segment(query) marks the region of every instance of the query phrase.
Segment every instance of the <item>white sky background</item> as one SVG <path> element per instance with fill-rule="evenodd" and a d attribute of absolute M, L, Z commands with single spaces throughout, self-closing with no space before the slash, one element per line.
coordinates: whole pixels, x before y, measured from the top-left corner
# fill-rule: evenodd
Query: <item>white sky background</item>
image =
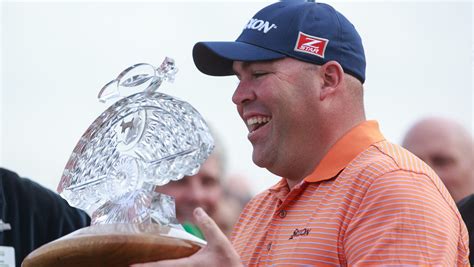
<path fill-rule="evenodd" d="M 146 62 L 159 65 L 166 56 L 174 57 L 180 70 L 174 84 L 162 84 L 162 92 L 176 96 L 192 104 L 215 127 L 227 150 L 229 174 L 242 174 L 252 183 L 254 192 L 260 191 L 277 181 L 274 175 L 253 165 L 251 158 L 252 148 L 246 137 L 247 131 L 230 99 L 237 82 L 235 77 L 224 78 L 205 76 L 195 68 L 191 54 L 194 43 L 198 41 L 234 40 L 248 20 L 261 8 L 271 2 L 162 2 L 62 2 L 7 2 L 1 6 L 1 34 L 0 147 L 0 166 L 13 170 L 50 188 L 55 189 L 71 151 L 85 130 L 107 107 L 95 100 L 99 89 L 107 82 L 113 79 L 125 68 L 135 63 Z M 471 2 L 341 2 L 329 1 L 332 5 L 352 21 L 363 38 L 368 63 L 365 87 L 367 118 L 379 120 L 384 136 L 399 144 L 405 131 L 419 118 L 428 115 L 441 115 L 456 119 L 473 131 L 473 27 Z"/>

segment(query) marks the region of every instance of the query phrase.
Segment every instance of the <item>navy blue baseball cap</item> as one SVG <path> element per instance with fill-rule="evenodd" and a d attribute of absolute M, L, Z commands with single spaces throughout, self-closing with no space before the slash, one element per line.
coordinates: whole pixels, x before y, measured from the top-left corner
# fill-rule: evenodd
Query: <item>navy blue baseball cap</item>
<path fill-rule="evenodd" d="M 193 56 L 194 62 L 198 69 L 205 74 L 216 76 L 222 76 L 233 75 L 232 65 L 234 61 L 262 61 L 278 59 L 289 57 L 315 64 L 320 65 L 333 60 L 338 62 L 342 67 L 344 72 L 353 76 L 364 83 L 366 63 L 364 51 L 361 39 L 355 28 L 344 16 L 329 5 L 323 3 L 305 2 L 279 2 L 268 6 L 259 11 L 245 26 L 243 31 L 235 42 L 197 42 L 193 49 Z"/>

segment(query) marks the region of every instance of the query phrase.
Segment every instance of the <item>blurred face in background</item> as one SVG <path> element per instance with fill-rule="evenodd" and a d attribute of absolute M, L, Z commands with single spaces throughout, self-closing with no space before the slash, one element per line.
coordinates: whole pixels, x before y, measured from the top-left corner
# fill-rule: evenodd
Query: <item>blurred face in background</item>
<path fill-rule="evenodd" d="M 193 210 L 197 207 L 201 207 L 212 217 L 215 212 L 216 212 L 218 203 L 220 200 L 222 192 L 221 180 L 222 172 L 218 157 L 212 153 L 211 155 L 204 163 L 197 174 L 193 176 L 185 176 L 180 180 L 171 182 L 163 186 L 157 187 L 157 191 L 171 196 L 175 198 L 177 220 L 181 223 L 188 222 L 194 223 L 193 214 Z"/>
<path fill-rule="evenodd" d="M 469 193 L 469 189 L 472 185 L 473 175 L 473 165 L 474 152 L 472 146 L 472 140 L 466 135 L 457 130 L 457 126 L 440 120 L 426 120 L 414 126 L 408 133 L 403 142 L 403 146 L 427 163 L 439 176 L 445 185 L 455 201 L 459 201 Z"/>

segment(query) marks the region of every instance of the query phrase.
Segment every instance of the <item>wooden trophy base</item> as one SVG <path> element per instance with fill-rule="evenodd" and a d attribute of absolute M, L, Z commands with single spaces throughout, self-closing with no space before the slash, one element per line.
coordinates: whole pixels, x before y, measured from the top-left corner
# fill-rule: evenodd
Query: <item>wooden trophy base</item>
<path fill-rule="evenodd" d="M 21 267 L 48 267 L 52 266 L 59 267 L 72 267 L 127 266 L 131 264 L 186 257 L 192 255 L 205 245 L 205 242 L 181 230 L 155 224 L 106 224 L 102 225 L 95 225 L 80 229 L 61 238 L 42 246 L 29 254 L 22 263 Z"/>

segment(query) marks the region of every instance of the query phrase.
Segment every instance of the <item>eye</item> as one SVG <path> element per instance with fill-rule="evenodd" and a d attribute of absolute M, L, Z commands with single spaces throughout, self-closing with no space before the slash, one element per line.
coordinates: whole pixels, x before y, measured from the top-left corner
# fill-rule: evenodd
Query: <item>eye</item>
<path fill-rule="evenodd" d="M 259 78 L 264 76 L 270 73 L 263 71 L 256 71 L 252 73 L 252 76 L 255 78 Z"/>
<path fill-rule="evenodd" d="M 432 160 L 432 164 L 435 166 L 442 168 L 442 167 L 446 167 L 453 164 L 455 162 L 454 158 L 447 156 L 436 155 L 434 156 L 433 156 L 431 160 Z"/>
<path fill-rule="evenodd" d="M 218 177 L 210 176 L 204 176 L 201 181 L 201 182 L 204 187 L 208 187 L 217 186 L 219 184 L 219 180 Z"/>
<path fill-rule="evenodd" d="M 184 176 L 182 179 L 175 181 L 170 182 L 170 184 L 176 185 L 183 186 L 187 185 L 189 183 L 189 179 L 193 179 L 188 176 Z"/>

